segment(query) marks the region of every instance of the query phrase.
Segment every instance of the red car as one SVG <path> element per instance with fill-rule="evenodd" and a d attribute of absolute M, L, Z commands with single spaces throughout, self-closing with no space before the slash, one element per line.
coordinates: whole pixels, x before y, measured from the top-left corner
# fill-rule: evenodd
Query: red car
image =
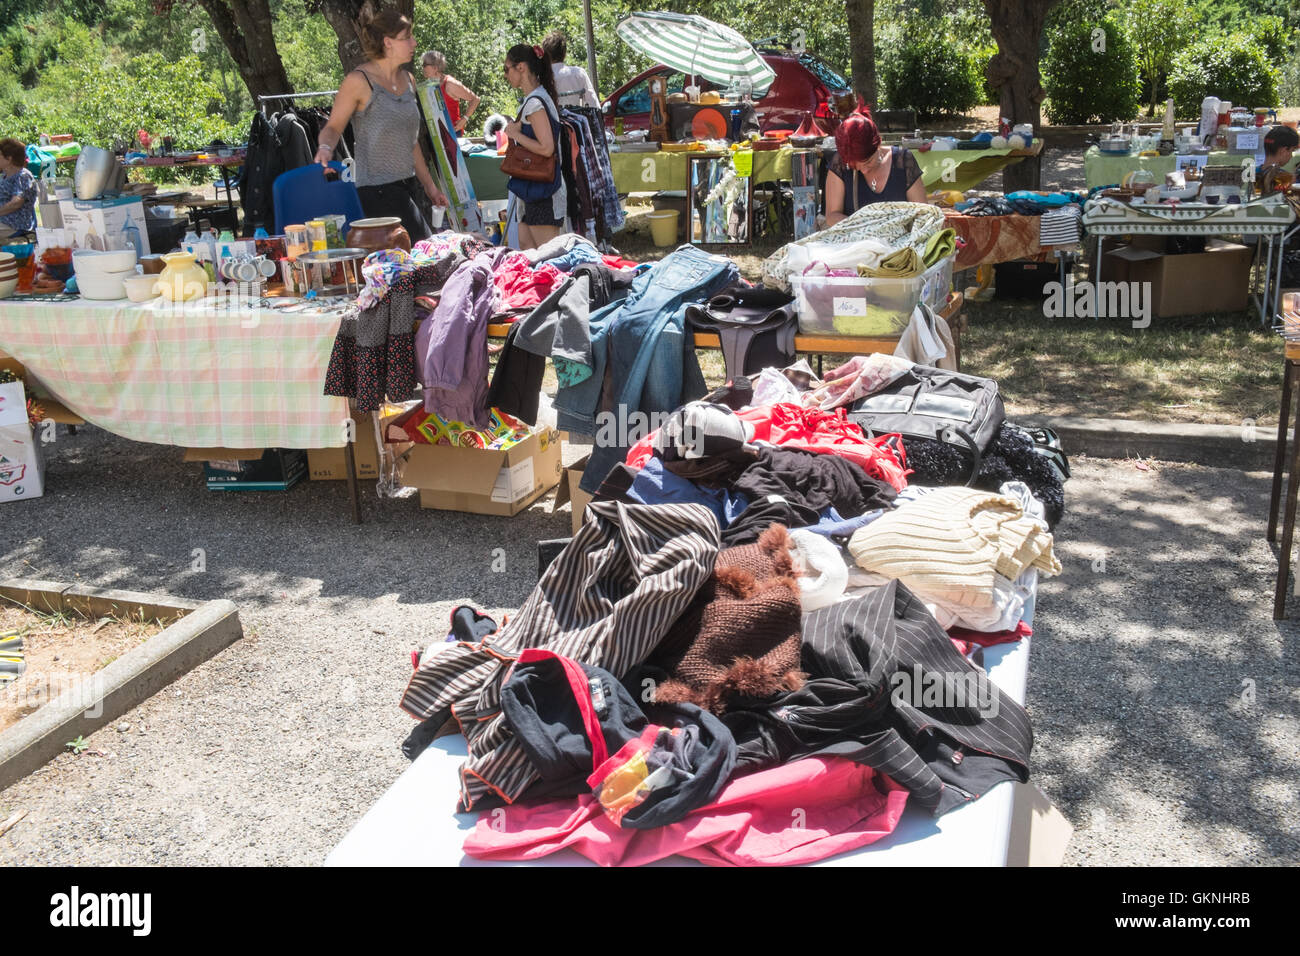
<path fill-rule="evenodd" d="M 850 85 L 846 77 L 811 53 L 796 54 L 786 50 L 760 49 L 760 53 L 777 75 L 764 96 L 754 100 L 760 126 L 764 132 L 774 129 L 798 129 L 806 113 L 811 112 L 825 132 L 832 133 L 837 122 L 830 100 L 849 91 Z M 607 129 L 613 131 L 621 118 L 623 130 L 648 129 L 650 104 L 649 79 L 656 75 L 667 75 L 667 93 L 681 92 L 689 84 L 685 75 L 661 64 L 641 73 L 609 95 L 602 104 Z M 699 77 L 692 80 L 704 92 L 723 88 Z"/>

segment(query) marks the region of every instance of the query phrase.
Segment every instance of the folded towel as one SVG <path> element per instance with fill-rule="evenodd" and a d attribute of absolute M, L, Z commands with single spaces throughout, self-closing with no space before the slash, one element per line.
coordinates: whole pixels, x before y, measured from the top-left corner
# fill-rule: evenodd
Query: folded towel
<path fill-rule="evenodd" d="M 912 246 L 906 246 L 883 256 L 875 265 L 867 264 L 858 265 L 858 275 L 870 278 L 906 278 L 918 275 L 924 271 L 924 264 L 922 258 Z"/>
<path fill-rule="evenodd" d="M 929 238 L 926 243 L 922 255 L 923 262 L 926 268 L 932 267 L 943 259 L 954 254 L 956 250 L 956 234 L 953 228 L 945 228 Z"/>

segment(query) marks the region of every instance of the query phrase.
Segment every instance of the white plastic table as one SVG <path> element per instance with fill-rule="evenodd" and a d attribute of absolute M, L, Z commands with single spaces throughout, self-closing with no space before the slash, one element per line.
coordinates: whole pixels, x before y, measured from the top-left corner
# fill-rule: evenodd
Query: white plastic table
<path fill-rule="evenodd" d="M 436 739 L 397 780 L 325 859 L 328 866 L 447 866 L 520 865 L 524 863 L 477 860 L 462 853 L 463 841 L 476 824 L 478 813 L 450 813 L 458 798 L 458 768 L 466 756 L 466 739 L 457 735 Z M 1006 866 L 1017 784 L 1008 782 L 997 785 L 976 801 L 936 818 L 919 806 L 909 804 L 894 832 L 876 843 L 823 860 L 818 865 L 859 866 Z M 985 648 L 984 660 L 990 679 L 1016 702 L 1024 705 L 1030 642 L 1027 638 L 1018 643 Z M 565 866 L 595 864 L 574 851 L 563 850 L 526 865 Z M 658 865 L 697 865 L 683 858 L 669 858 Z M 1033 623 L 1033 601 L 1024 614 L 1027 622 Z"/>

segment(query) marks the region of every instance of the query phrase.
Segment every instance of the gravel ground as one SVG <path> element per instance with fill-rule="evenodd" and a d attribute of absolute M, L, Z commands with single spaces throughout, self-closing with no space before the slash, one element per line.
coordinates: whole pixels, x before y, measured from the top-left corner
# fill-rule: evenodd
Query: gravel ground
<path fill-rule="evenodd" d="M 422 511 L 413 499 L 379 502 L 367 486 L 363 526 L 349 524 L 344 482 L 304 483 L 286 494 L 208 493 L 176 450 L 137 444 L 90 427 L 53 445 L 45 498 L 5 507 L 0 573 L 206 598 L 229 597 L 239 605 L 247 636 L 89 740 L 109 756 L 67 754 L 0 794 L 0 819 L 21 808 L 30 814 L 0 841 L 0 864 L 317 864 L 407 766 L 398 746 L 412 723 L 395 705 L 410 671 L 409 651 L 443 636 L 449 610 L 463 601 L 503 613 L 517 607 L 536 579 L 536 540 L 567 535 L 569 508 L 553 516 L 549 499 L 511 519 Z M 1299 628 L 1269 619 L 1274 558 L 1264 539 L 1268 476 L 1190 466 L 1079 460 L 1057 544 L 1067 573 L 1042 587 L 1030 681 L 1037 782 L 1077 827 L 1066 862 L 1081 865 L 1295 863 L 1299 857 L 1295 825 L 1300 756 L 1296 659 L 1284 650 Z M 206 551 L 206 572 L 191 571 L 194 548 Z M 1243 679 L 1255 681 L 1254 703 L 1243 703 Z M 505 556 L 504 571 L 492 570 L 498 547 Z"/>

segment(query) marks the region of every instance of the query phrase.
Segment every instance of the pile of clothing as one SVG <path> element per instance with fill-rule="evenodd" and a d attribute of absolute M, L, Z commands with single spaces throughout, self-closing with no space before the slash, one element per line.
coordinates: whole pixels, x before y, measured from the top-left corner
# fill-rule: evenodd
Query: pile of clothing
<path fill-rule="evenodd" d="M 402 708 L 421 722 L 404 745 L 413 759 L 440 733 L 464 733 L 470 755 L 461 768 L 459 810 L 487 810 L 463 846 L 472 857 L 531 860 L 567 848 L 605 865 L 647 863 L 675 854 L 713 864 L 766 865 L 809 862 L 872 843 L 891 833 L 909 803 L 937 816 L 978 798 L 1000 782 L 1027 780 L 1033 733 L 1025 710 L 993 685 L 978 662 L 983 647 L 1028 637 L 1027 610 L 1040 576 L 1061 573 L 1043 504 L 1023 481 L 1006 481 L 997 490 L 909 483 L 909 450 L 917 441 L 900 434 L 866 435 L 849 417 L 859 402 L 889 388 L 896 358 L 857 363 L 829 389 L 816 383 L 806 365 L 770 370 L 678 407 L 604 475 L 578 532 L 545 569 L 518 613 L 502 624 L 469 607 L 456 609 L 448 638 L 426 650 L 402 698 Z M 757 386 L 775 390 L 777 376 L 802 400 L 754 404 Z"/>
<path fill-rule="evenodd" d="M 636 264 L 619 257 L 602 255 L 590 241 L 578 235 L 562 235 L 538 249 L 522 252 L 490 245 L 478 236 L 446 232 L 415 244 L 410 252 L 398 249 L 373 252 L 360 267 L 365 284 L 358 296 L 356 310 L 341 322 L 327 372 L 324 394 L 355 398 L 359 411 L 377 411 L 385 401 L 403 402 L 422 384 L 426 411 L 485 429 L 493 405 L 535 424 L 543 361 L 524 362 L 512 348 L 498 368 L 499 383 L 489 395 L 487 327 L 491 322 L 505 323 L 555 310 L 554 303 L 582 277 L 589 297 L 604 302 L 627 292 Z"/>

